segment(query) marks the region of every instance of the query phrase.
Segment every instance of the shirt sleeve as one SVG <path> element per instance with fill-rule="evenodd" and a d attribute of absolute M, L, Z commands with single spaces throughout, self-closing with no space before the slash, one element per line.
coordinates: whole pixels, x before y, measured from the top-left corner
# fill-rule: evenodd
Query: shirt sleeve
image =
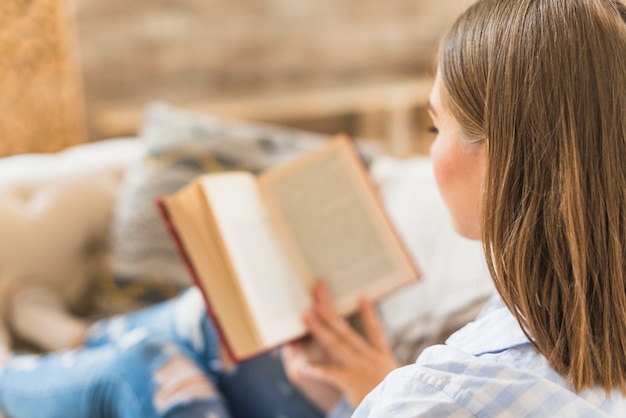
<path fill-rule="evenodd" d="M 354 411 L 351 406 L 345 398 L 341 398 L 333 408 L 326 414 L 325 418 L 347 418 L 351 417 Z"/>
<path fill-rule="evenodd" d="M 442 416 L 456 418 L 473 416 L 470 412 L 458 403 L 448 394 L 442 391 L 426 379 L 418 379 L 415 375 L 407 376 L 400 371 L 399 373 L 392 372 L 379 386 L 372 391 L 356 409 L 352 417 L 357 418 L 388 417 L 425 417 Z"/>

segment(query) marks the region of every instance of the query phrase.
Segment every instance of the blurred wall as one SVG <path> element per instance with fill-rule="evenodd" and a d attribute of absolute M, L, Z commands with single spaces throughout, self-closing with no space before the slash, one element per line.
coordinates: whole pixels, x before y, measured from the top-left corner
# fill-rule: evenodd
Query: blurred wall
<path fill-rule="evenodd" d="M 467 7 L 470 0 L 84 0 L 75 3 L 88 110 L 97 103 L 136 103 L 155 98 L 179 101 L 276 91 L 286 91 L 374 79 L 388 79 L 411 76 L 432 70 L 439 39 L 461 11 Z"/>

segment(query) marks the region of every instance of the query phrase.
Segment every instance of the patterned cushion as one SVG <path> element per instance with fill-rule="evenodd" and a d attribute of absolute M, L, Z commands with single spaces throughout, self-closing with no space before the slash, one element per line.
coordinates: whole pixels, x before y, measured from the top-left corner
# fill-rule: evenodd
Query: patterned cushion
<path fill-rule="evenodd" d="M 159 216 L 154 202 L 158 197 L 174 192 L 202 173 L 222 170 L 243 169 L 258 172 L 267 167 L 286 161 L 303 152 L 319 146 L 326 136 L 271 125 L 226 119 L 186 112 L 162 103 L 157 103 L 148 107 L 140 140 L 145 144 L 145 156 L 141 163 L 129 170 L 121 186 L 112 224 L 113 280 L 102 278 L 102 289 L 107 296 L 106 313 L 129 309 L 129 302 L 151 303 L 175 294 L 190 283 L 188 275 Z"/>

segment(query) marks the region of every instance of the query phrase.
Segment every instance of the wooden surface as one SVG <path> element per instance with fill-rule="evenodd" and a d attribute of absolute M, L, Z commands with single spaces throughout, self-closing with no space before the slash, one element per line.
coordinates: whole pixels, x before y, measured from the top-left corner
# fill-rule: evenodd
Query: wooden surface
<path fill-rule="evenodd" d="M 413 110 L 425 108 L 432 83 L 430 76 L 421 78 L 379 81 L 373 82 L 297 91 L 286 93 L 231 97 L 229 98 L 171 102 L 171 104 L 192 111 L 242 119 L 273 122 L 328 118 L 344 115 L 352 115 L 358 118 L 359 127 L 355 134 L 362 137 L 377 138 L 384 140 L 388 153 L 399 156 L 406 155 L 412 151 L 413 132 L 417 130 L 418 120 L 413 117 Z M 93 118 L 92 122 L 98 131 L 108 137 L 115 136 L 136 134 L 140 127 L 145 103 L 139 103 L 123 105 L 115 103 L 110 105 L 100 104 L 92 109 Z"/>

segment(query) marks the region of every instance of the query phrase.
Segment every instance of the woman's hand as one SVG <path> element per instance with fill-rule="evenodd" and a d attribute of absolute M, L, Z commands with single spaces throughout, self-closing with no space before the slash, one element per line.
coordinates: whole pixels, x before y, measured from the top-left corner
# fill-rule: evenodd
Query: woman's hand
<path fill-rule="evenodd" d="M 328 355 L 318 343 L 311 337 L 308 336 L 298 341 L 290 344 L 284 347 L 282 351 L 283 365 L 284 363 L 286 373 L 292 383 L 314 404 L 322 411 L 326 414 L 334 407 L 341 398 L 342 394 L 339 390 L 332 385 L 315 378 L 311 378 L 307 371 L 311 364 L 328 364 Z"/>
<path fill-rule="evenodd" d="M 318 282 L 314 290 L 314 307 L 304 318 L 316 344 L 322 349 L 323 355 L 318 354 L 316 359 L 311 358 L 311 344 L 297 343 L 287 348 L 285 352 L 285 363 L 288 375 L 306 394 L 307 388 L 302 388 L 302 384 L 316 382 L 334 387 L 342 393 L 353 407 L 359 404 L 366 395 L 392 370 L 398 366 L 392 354 L 372 303 L 366 300 L 360 301 L 360 310 L 367 340 L 360 336 L 335 310 L 330 299 L 326 286 L 323 282 Z"/>

